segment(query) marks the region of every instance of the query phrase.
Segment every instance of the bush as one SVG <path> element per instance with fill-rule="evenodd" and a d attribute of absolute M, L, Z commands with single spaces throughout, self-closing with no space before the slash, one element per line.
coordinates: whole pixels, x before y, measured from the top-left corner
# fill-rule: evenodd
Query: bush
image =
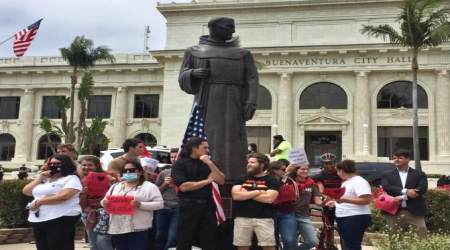
<path fill-rule="evenodd" d="M 392 235 L 390 240 L 387 239 L 383 241 L 381 240 L 376 242 L 377 249 L 382 250 L 442 250 L 446 250 L 450 249 L 450 235 L 440 234 L 428 234 L 426 239 L 421 239 L 413 234 L 406 234 L 402 235 L 396 234 L 398 235 Z"/>
<path fill-rule="evenodd" d="M 0 182 L 0 228 L 28 227 L 27 216 L 28 218 L 28 212 L 25 208 L 28 202 L 29 202 L 33 199 L 31 197 L 27 197 L 22 194 L 22 190 L 25 185 L 30 182 L 27 180 L 8 180 Z"/>
<path fill-rule="evenodd" d="M 369 232 L 384 232 L 387 228 L 386 229 L 387 222 L 385 216 L 382 214 L 381 210 L 374 208 L 373 204 L 370 205 L 372 217 L 372 223 L 368 229 Z"/>
<path fill-rule="evenodd" d="M 450 194 L 447 190 L 431 189 L 426 193 L 428 207 L 429 209 L 429 214 L 426 219 L 427 228 L 431 232 L 445 233 L 450 234 Z"/>

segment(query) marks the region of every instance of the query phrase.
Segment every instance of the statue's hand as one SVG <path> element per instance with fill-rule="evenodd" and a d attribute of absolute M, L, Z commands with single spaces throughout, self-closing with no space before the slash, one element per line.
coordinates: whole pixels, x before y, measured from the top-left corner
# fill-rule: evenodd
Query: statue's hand
<path fill-rule="evenodd" d="M 199 69 L 194 69 L 191 71 L 191 75 L 196 78 L 203 79 L 207 78 L 209 76 L 210 70 L 207 68 L 197 68 Z"/>
<path fill-rule="evenodd" d="M 244 109 L 244 117 L 246 121 L 251 120 L 254 114 L 255 114 L 256 108 L 256 104 L 252 103 L 246 103 Z"/>

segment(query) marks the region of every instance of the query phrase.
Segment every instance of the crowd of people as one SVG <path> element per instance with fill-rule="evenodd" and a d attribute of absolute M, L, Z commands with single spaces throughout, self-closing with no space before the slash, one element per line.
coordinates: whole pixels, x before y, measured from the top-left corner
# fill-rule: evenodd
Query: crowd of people
<path fill-rule="evenodd" d="M 213 185 L 225 184 L 225 176 L 210 158 L 208 140 L 199 138 L 191 138 L 180 150 L 172 149 L 170 154 L 172 165 L 160 171 L 142 165 L 138 157 L 145 146 L 139 139 L 128 139 L 122 144 L 125 154 L 109 162 L 106 171 L 96 156 L 86 156 L 77 162 L 75 149 L 69 144 L 60 145 L 56 154 L 48 159 L 35 179 L 23 188 L 23 193 L 34 198 L 28 206 L 30 221 L 34 231 L 37 250 L 73 250 L 76 225 L 81 218 L 92 250 L 145 250 L 149 249 L 166 250 L 172 248 L 180 250 L 190 250 L 195 245 L 204 250 L 215 250 L 222 234 L 218 236 L 217 209 L 213 194 Z M 233 244 L 238 250 L 250 249 L 256 240 L 258 246 L 263 249 L 335 249 L 333 232 L 336 228 L 342 240 L 343 249 L 354 250 L 360 249 L 364 233 L 372 221 L 369 206 L 373 199 L 372 193 L 373 189 L 368 182 L 357 174 L 354 160 L 336 161 L 336 156 L 328 152 L 321 156 L 322 170 L 314 176 L 310 176 L 308 165 L 292 165 L 287 159 L 290 144 L 277 134 L 274 138 L 275 148 L 269 156 L 257 152 L 256 146 L 250 146 L 247 158 L 246 174 L 236 180 L 231 189 L 232 206 Z M 408 151 L 402 150 L 393 154 L 395 168 L 382 177 L 382 186 L 385 192 L 393 197 L 398 206 L 397 214 L 386 214 L 389 226 L 394 230 L 410 230 L 410 225 L 422 237 L 426 232 L 424 217 L 427 211 L 423 195 L 427 192 L 427 181 L 424 173 L 409 167 L 411 156 Z M 321 208 L 324 225 L 322 232 L 317 234 L 311 219 L 310 207 L 311 203 Z M 111 208 L 114 201 L 112 197 L 126 203 L 123 211 L 114 213 Z"/>

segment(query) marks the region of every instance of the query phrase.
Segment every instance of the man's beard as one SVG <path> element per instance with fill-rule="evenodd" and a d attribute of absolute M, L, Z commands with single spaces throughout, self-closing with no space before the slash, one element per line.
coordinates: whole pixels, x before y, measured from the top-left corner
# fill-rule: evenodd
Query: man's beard
<path fill-rule="evenodd" d="M 251 168 L 247 168 L 247 174 L 249 175 L 253 175 L 251 176 L 257 175 L 263 172 L 261 167 L 253 168 L 252 166 Z"/>

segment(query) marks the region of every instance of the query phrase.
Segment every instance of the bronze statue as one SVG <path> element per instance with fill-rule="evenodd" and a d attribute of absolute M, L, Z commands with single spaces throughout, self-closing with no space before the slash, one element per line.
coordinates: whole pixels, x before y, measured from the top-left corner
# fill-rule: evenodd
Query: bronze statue
<path fill-rule="evenodd" d="M 209 35 L 201 36 L 199 44 L 186 49 L 179 77 L 180 88 L 189 94 L 195 95 L 195 101 L 201 108 L 204 116 L 206 133 L 209 144 L 212 159 L 221 169 L 225 174 L 227 180 L 233 180 L 245 173 L 247 146 L 247 139 L 245 123 L 252 118 L 256 110 L 257 94 L 259 84 L 258 75 L 255 63 L 250 51 L 237 46 L 237 39 L 232 36 L 235 31 L 234 19 L 223 17 L 210 20 L 208 24 L 209 30 Z"/>

